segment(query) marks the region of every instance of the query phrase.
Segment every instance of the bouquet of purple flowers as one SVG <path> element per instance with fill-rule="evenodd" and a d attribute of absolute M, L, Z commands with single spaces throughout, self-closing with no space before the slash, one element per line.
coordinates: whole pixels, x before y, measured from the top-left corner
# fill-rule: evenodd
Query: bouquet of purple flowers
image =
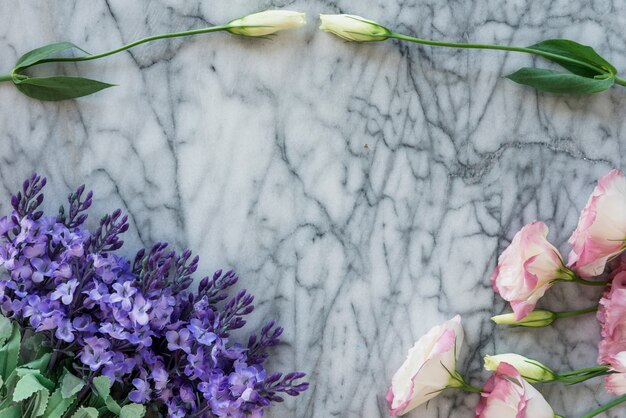
<path fill-rule="evenodd" d="M 78 404 L 90 396 L 89 388 L 98 393 L 97 383 L 105 376 L 110 380 L 112 401 L 101 407 L 104 414 L 119 413 L 119 406 L 129 402 L 146 405 L 149 414 L 173 417 L 260 417 L 270 404 L 283 401 L 282 395 L 297 396 L 308 388 L 308 383 L 302 383 L 303 373 L 267 373 L 264 366 L 270 347 L 277 345 L 283 329 L 270 322 L 244 344 L 233 341 L 228 334 L 246 325 L 245 317 L 253 312 L 253 297 L 244 289 L 231 296 L 227 291 L 239 280 L 235 273 L 219 271 L 199 281 L 197 290 L 190 290 L 199 259 L 188 250 L 178 254 L 165 243 L 157 243 L 151 249 L 141 249 L 131 261 L 115 253 L 124 245 L 120 237 L 130 227 L 119 209 L 103 217 L 95 230 L 86 229 L 87 210 L 92 204 L 92 192 L 86 193 L 83 185 L 68 197 L 69 207 L 61 207 L 57 216 L 46 216 L 40 209 L 46 179 L 34 174 L 11 199 L 12 213 L 0 219 L 0 265 L 6 270 L 0 277 L 0 311 L 25 331 L 38 336 L 51 354 L 47 374 L 61 374 L 65 369 L 84 380 L 86 389 L 77 394 Z"/>

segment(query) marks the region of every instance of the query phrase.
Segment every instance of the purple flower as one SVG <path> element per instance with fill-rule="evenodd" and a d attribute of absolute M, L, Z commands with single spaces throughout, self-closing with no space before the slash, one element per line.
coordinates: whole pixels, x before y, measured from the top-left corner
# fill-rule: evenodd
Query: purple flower
<path fill-rule="evenodd" d="M 96 371 L 111 360 L 112 354 L 108 351 L 110 344 L 105 338 L 89 337 L 84 339 L 85 345 L 80 355 L 80 360 L 92 370 Z"/>
<path fill-rule="evenodd" d="M 56 300 L 61 299 L 62 303 L 69 306 L 72 302 L 74 296 L 74 292 L 78 285 L 78 280 L 72 279 L 67 282 L 59 284 L 56 289 L 56 290 L 52 292 L 50 296 L 51 300 Z"/>
<path fill-rule="evenodd" d="M 143 403 L 147 402 L 150 398 L 150 394 L 151 392 L 150 387 L 147 381 L 139 378 L 132 379 L 132 383 L 136 390 L 131 391 L 128 396 L 129 400 L 136 403 Z"/>
<path fill-rule="evenodd" d="M 97 328 L 93 322 L 90 315 L 81 315 L 74 318 L 72 322 L 72 326 L 79 332 L 87 332 L 91 334 L 97 330 Z"/>
<path fill-rule="evenodd" d="M 165 389 L 168 382 L 169 376 L 162 364 L 158 364 L 155 368 L 152 369 L 151 376 L 154 382 L 155 390 L 159 391 Z"/>
<path fill-rule="evenodd" d="M 98 282 L 94 280 L 92 283 L 93 287 L 89 290 L 84 291 L 85 294 L 88 295 L 91 301 L 98 302 L 104 298 L 109 296 L 108 290 L 108 286 L 103 283 Z"/>
<path fill-rule="evenodd" d="M 258 398 L 258 394 L 255 390 L 255 385 L 263 380 L 265 374 L 263 370 L 259 370 L 258 366 L 248 366 L 243 363 L 239 362 L 235 364 L 235 372 L 231 373 L 228 378 L 231 394 L 235 397 L 239 397 L 247 402 L 255 402 Z"/>
<path fill-rule="evenodd" d="M 149 318 L 148 311 L 151 307 L 151 303 L 145 300 L 143 296 L 140 293 L 135 296 L 134 301 L 133 308 L 129 316 L 135 323 L 141 325 L 141 326 L 145 325 L 149 322 Z"/>
<path fill-rule="evenodd" d="M 47 241 L 40 241 L 28 246 L 24 247 L 23 251 L 26 258 L 31 259 L 37 257 L 38 257 L 44 254 L 47 248 Z"/>
<path fill-rule="evenodd" d="M 124 329 L 125 328 L 119 325 L 119 324 L 107 322 L 102 324 L 98 330 L 103 333 L 108 335 L 117 340 L 128 340 L 129 332 Z"/>
<path fill-rule="evenodd" d="M 73 342 L 75 338 L 73 333 L 74 329 L 71 322 L 67 319 L 61 319 L 58 324 L 55 334 L 56 337 L 64 341 L 69 343 Z"/>
<path fill-rule="evenodd" d="M 113 283 L 112 287 L 116 291 L 110 295 L 110 302 L 115 303 L 121 302 L 122 309 L 126 311 L 131 310 L 132 304 L 131 297 L 138 291 L 135 289 L 130 281 L 122 283 Z"/>
<path fill-rule="evenodd" d="M 141 347 L 150 347 L 152 344 L 152 337 L 155 334 L 148 328 L 138 329 L 132 333 L 128 335 L 128 341 L 132 343 Z"/>
<path fill-rule="evenodd" d="M 182 350 L 189 354 L 191 351 L 191 343 L 190 338 L 191 334 L 189 330 L 184 328 L 179 331 L 166 331 L 166 338 L 168 342 L 167 348 L 171 351 Z"/>
<path fill-rule="evenodd" d="M 41 258 L 35 258 L 31 259 L 30 263 L 34 270 L 32 274 L 32 281 L 35 283 L 40 283 L 47 277 L 52 277 L 54 273 L 58 266 L 54 263 L 47 257 Z"/>
<path fill-rule="evenodd" d="M 72 271 L 70 266 L 66 263 L 61 263 L 54 272 L 53 275 L 56 278 L 61 278 L 68 279 L 73 276 L 72 275 Z"/>
<path fill-rule="evenodd" d="M 195 338 L 197 342 L 206 346 L 210 346 L 217 340 L 217 336 L 215 333 L 208 331 L 201 321 L 197 319 L 192 319 L 190 325 L 186 326 L 191 332 Z"/>

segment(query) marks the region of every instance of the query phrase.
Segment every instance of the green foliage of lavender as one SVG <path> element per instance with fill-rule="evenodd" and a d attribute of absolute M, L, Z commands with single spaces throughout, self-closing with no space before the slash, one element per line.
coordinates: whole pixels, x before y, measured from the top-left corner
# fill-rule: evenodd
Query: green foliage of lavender
<path fill-rule="evenodd" d="M 121 406 L 111 399 L 104 399 L 96 390 L 91 390 L 85 381 L 71 373 L 64 367 L 49 369 L 51 358 L 51 350 L 43 344 L 42 337 L 29 329 L 22 337 L 21 326 L 0 315 L 0 379 L 2 383 L 0 389 L 0 416 L 4 418 L 57 418 L 61 417 L 84 418 L 93 418 L 109 416 L 122 416 L 140 418 L 145 415 L 145 406 L 136 404 L 130 404 Z M 104 376 L 104 384 L 110 388 L 110 380 Z"/>
<path fill-rule="evenodd" d="M 270 322 L 244 344 L 232 340 L 230 333 L 245 326 L 245 317 L 253 312 L 253 297 L 245 289 L 232 295 L 228 291 L 239 279 L 233 272 L 219 272 L 200 280 L 197 291 L 189 290 L 199 261 L 188 250 L 178 254 L 164 242 L 139 251 L 131 262 L 115 253 L 123 246 L 122 234 L 129 229 L 127 218 L 118 210 L 102 218 L 97 228 L 91 231 L 84 226 L 94 195 L 82 186 L 69 196 L 69 207 L 61 208 L 57 216 L 46 216 L 40 211 L 46 179 L 33 175 L 11 199 L 12 213 L 0 219 L 0 264 L 4 272 L 0 276 L 0 312 L 14 321 L 5 348 L 23 332 L 38 340 L 46 360 L 39 373 L 28 376 L 33 386 L 17 398 L 28 403 L 17 416 L 26 408 L 37 416 L 54 417 L 81 417 L 114 416 L 137 418 L 145 413 L 173 417 L 260 417 L 271 403 L 283 401 L 283 395 L 296 396 L 308 388 L 308 384 L 300 382 L 304 373 L 268 374 L 264 366 L 270 347 L 277 345 L 283 329 Z M 0 350 L 0 370 L 15 363 L 15 352 L 4 348 Z M 39 415 L 45 402 L 36 396 L 48 397 L 46 409 L 53 401 L 59 404 L 50 415 Z M 8 408 L 17 408 L 10 390 L 4 390 Z M 34 383 L 40 378 L 51 381 L 45 391 Z M 2 374 L 3 381 L 13 385 L 10 371 Z M 76 385 L 69 389 L 62 389 L 66 379 Z M 74 416 L 68 413 L 69 407 L 77 408 Z"/>

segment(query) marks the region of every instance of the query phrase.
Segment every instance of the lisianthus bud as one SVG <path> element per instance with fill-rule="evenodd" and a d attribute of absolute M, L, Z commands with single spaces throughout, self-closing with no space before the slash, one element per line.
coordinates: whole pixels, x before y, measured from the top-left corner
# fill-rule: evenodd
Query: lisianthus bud
<path fill-rule="evenodd" d="M 269 10 L 267 11 L 251 14 L 244 17 L 232 20 L 228 24 L 228 31 L 233 34 L 253 37 L 266 36 L 277 32 L 283 30 L 306 25 L 305 14 L 297 12 L 285 10 Z"/>
<path fill-rule="evenodd" d="M 332 33 L 348 41 L 364 42 L 381 41 L 388 39 L 392 32 L 385 27 L 375 22 L 356 15 L 339 14 L 335 15 L 320 15 L 321 23 L 320 29 L 324 31 Z"/>
<path fill-rule="evenodd" d="M 519 320 L 515 320 L 515 314 L 512 313 L 495 316 L 491 318 L 496 324 L 503 325 L 509 325 L 529 327 L 544 327 L 553 323 L 557 319 L 557 315 L 554 312 L 546 310 L 536 310 Z"/>
<path fill-rule="evenodd" d="M 508 363 L 516 369 L 524 379 L 531 383 L 536 382 L 550 382 L 555 380 L 557 376 L 556 373 L 546 366 L 536 361 L 514 353 L 508 353 L 491 356 L 488 355 L 484 357 L 484 368 L 488 371 L 496 371 L 501 363 Z"/>

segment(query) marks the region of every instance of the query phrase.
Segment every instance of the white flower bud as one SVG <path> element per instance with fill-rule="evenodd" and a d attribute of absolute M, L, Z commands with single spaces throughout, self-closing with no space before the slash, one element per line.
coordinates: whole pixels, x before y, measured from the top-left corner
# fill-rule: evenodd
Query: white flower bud
<path fill-rule="evenodd" d="M 392 32 L 385 27 L 375 22 L 356 15 L 339 14 L 337 15 L 324 15 L 323 13 L 320 17 L 322 23 L 320 27 L 321 30 L 332 33 L 348 41 L 364 42 L 377 41 L 382 41 L 388 39 Z"/>
<path fill-rule="evenodd" d="M 531 383 L 538 382 L 547 382 L 554 381 L 556 377 L 556 373 L 544 365 L 536 361 L 514 353 L 509 353 L 492 356 L 484 356 L 484 369 L 490 371 L 496 371 L 501 363 L 506 363 L 514 367 L 524 379 Z"/>
<path fill-rule="evenodd" d="M 491 318 L 496 324 L 503 325 L 521 326 L 528 327 L 544 327 L 550 325 L 557 319 L 557 315 L 553 312 L 546 310 L 536 310 L 519 320 L 515 320 L 515 314 L 512 313 L 495 316 Z"/>
<path fill-rule="evenodd" d="M 228 23 L 228 31 L 233 34 L 254 37 L 266 36 L 277 32 L 283 30 L 302 26 L 306 24 L 305 15 L 306 14 L 287 10 L 270 10 L 252 14 L 233 20 Z"/>

